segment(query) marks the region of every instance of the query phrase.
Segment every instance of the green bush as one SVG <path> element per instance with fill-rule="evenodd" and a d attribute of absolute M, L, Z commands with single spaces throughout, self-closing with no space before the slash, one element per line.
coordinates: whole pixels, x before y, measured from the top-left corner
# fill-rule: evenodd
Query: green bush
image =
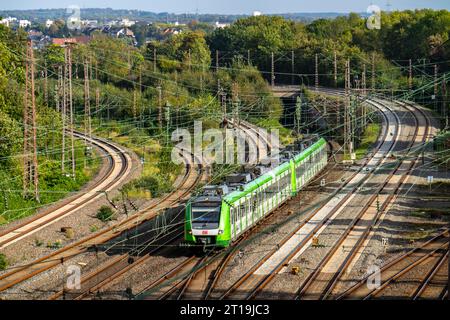
<path fill-rule="evenodd" d="M 0 270 L 5 270 L 8 266 L 8 262 L 5 255 L 4 254 L 0 254 Z"/>
<path fill-rule="evenodd" d="M 112 209 L 108 206 L 104 205 L 98 211 L 96 217 L 103 222 L 106 222 L 112 220 L 114 213 Z"/>
<path fill-rule="evenodd" d="M 153 198 L 157 197 L 167 192 L 171 191 L 172 187 L 170 182 L 170 178 L 166 176 L 162 176 L 156 175 L 158 176 L 148 176 L 137 179 L 126 184 L 122 189 L 125 193 L 129 193 L 133 190 L 142 190 L 149 191 Z"/>

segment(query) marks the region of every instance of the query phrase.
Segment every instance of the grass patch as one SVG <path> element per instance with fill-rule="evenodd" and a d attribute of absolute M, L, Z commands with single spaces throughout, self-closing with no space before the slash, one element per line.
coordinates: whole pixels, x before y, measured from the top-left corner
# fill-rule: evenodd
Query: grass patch
<path fill-rule="evenodd" d="M 377 123 L 369 123 L 364 132 L 358 147 L 355 149 L 356 159 L 357 160 L 359 160 L 363 158 L 368 152 L 370 147 L 376 142 L 381 130 L 381 125 Z M 351 156 L 347 155 L 345 160 L 349 160 Z"/>
<path fill-rule="evenodd" d="M 0 254 L 0 270 L 5 270 L 8 266 L 8 262 L 6 256 L 4 254 Z"/>
<path fill-rule="evenodd" d="M 280 124 L 278 120 L 274 119 L 265 119 L 256 121 L 257 126 L 267 130 L 278 130 L 280 142 L 281 144 L 286 145 L 292 144 L 295 140 L 295 138 L 293 135 L 293 131 L 284 127 Z"/>
<path fill-rule="evenodd" d="M 107 222 L 112 220 L 114 215 L 114 213 L 112 209 L 108 206 L 104 205 L 98 211 L 96 215 L 97 218 L 103 222 Z"/>
<path fill-rule="evenodd" d="M 47 248 L 54 249 L 60 249 L 62 246 L 62 242 L 61 240 L 57 240 L 54 242 L 48 242 L 47 244 Z"/>
<path fill-rule="evenodd" d="M 425 239 L 429 237 L 432 234 L 433 230 L 417 230 L 419 231 L 414 231 L 407 233 L 407 235 L 405 237 L 406 240 L 412 240 L 416 241 Z"/>
<path fill-rule="evenodd" d="M 420 208 L 422 209 L 417 209 L 411 212 L 411 216 L 422 218 L 444 218 L 448 219 L 450 216 L 450 208 L 444 208 L 440 209 L 434 208 Z"/>
<path fill-rule="evenodd" d="M 149 199 L 157 197 L 172 190 L 172 186 L 175 180 L 182 171 L 183 165 L 177 165 L 171 161 L 171 155 L 172 145 L 165 145 L 165 140 L 163 136 L 158 139 L 153 137 L 145 130 L 139 129 L 133 126 L 122 124 L 116 121 L 109 121 L 102 126 L 97 134 L 125 147 L 132 151 L 141 159 L 142 167 L 142 173 L 141 177 L 126 184 L 122 189 L 130 199 Z"/>
<path fill-rule="evenodd" d="M 0 189 L 4 190 L 0 194 L 0 225 L 8 223 L 34 214 L 38 208 L 57 201 L 66 197 L 69 193 L 78 191 L 97 174 L 102 162 L 98 154 L 94 152 L 91 156 L 86 157 L 84 141 L 75 140 L 75 152 L 76 166 L 75 171 L 76 179 L 66 175 L 62 172 L 60 162 L 61 154 L 57 152 L 53 153 L 42 153 L 39 157 L 39 180 L 40 204 L 30 197 L 23 197 L 22 191 L 22 165 L 21 161 L 12 161 L 4 165 L 0 165 Z M 66 164 L 66 172 L 70 171 L 70 164 Z"/>

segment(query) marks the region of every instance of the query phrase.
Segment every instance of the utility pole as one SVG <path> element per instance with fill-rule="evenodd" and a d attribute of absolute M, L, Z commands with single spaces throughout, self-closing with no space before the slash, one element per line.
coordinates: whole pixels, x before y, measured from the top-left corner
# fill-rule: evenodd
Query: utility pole
<path fill-rule="evenodd" d="M 296 100 L 296 104 L 295 121 L 296 119 L 295 124 L 297 131 L 298 134 L 300 134 L 301 130 L 301 119 L 302 105 L 302 101 L 300 96 L 297 96 Z"/>
<path fill-rule="evenodd" d="M 366 64 L 363 64 L 363 70 L 361 79 L 362 95 L 365 97 L 367 93 L 366 90 L 367 90 L 366 77 Z"/>
<path fill-rule="evenodd" d="M 136 89 L 134 90 L 133 91 L 133 104 L 132 109 L 133 119 L 135 122 L 137 115 L 137 106 L 136 108 L 137 100 L 137 93 Z"/>
<path fill-rule="evenodd" d="M 153 48 L 153 72 L 156 73 L 157 71 L 157 55 L 156 48 Z"/>
<path fill-rule="evenodd" d="M 219 68 L 219 50 L 216 50 L 215 55 L 215 64 L 216 72 L 218 72 Z"/>
<path fill-rule="evenodd" d="M 371 82 L 371 86 L 372 94 L 374 94 L 375 90 L 375 83 L 376 79 L 375 68 L 375 52 L 372 52 L 372 69 Z"/>
<path fill-rule="evenodd" d="M 61 112 L 62 108 L 62 99 L 63 81 L 62 70 L 62 66 L 58 66 L 58 74 L 57 72 L 58 78 L 57 83 L 55 89 L 55 108 L 58 113 Z"/>
<path fill-rule="evenodd" d="M 73 128 L 74 118 L 73 108 L 72 87 L 72 68 L 71 47 L 68 43 L 65 48 L 66 66 L 66 73 L 65 77 L 66 87 L 66 113 L 67 111 L 67 105 L 69 109 L 69 125 L 71 140 L 71 153 L 72 173 L 72 177 L 75 181 L 75 167 L 76 169 L 75 157 Z"/>
<path fill-rule="evenodd" d="M 190 72 L 191 70 L 191 49 L 189 49 L 188 52 L 188 66 Z"/>
<path fill-rule="evenodd" d="M 85 106 L 84 115 L 85 137 L 85 143 L 87 146 L 87 138 L 92 139 L 91 118 L 90 97 L 90 92 L 89 71 L 89 64 L 87 60 L 86 60 L 84 64 L 84 98 Z"/>
<path fill-rule="evenodd" d="M 438 82 L 437 77 L 438 79 L 438 68 L 437 64 L 434 64 L 434 110 L 437 111 L 437 104 L 438 86 Z"/>
<path fill-rule="evenodd" d="M 412 75 L 413 77 L 412 68 L 412 59 L 409 59 L 409 72 L 408 83 L 409 89 L 411 92 L 412 88 Z"/>
<path fill-rule="evenodd" d="M 353 152 L 352 137 L 352 132 L 350 114 L 351 100 L 350 95 L 351 85 L 350 64 L 350 60 L 346 60 L 345 77 L 345 92 L 346 100 L 345 98 L 344 119 L 344 158 L 347 153 L 351 156 Z"/>
<path fill-rule="evenodd" d="M 40 203 L 39 190 L 38 163 L 37 154 L 37 139 L 36 114 L 35 91 L 35 87 L 34 74 L 35 70 L 34 65 L 34 55 L 31 41 L 28 41 L 27 46 L 26 71 L 26 77 L 24 97 L 24 152 L 23 183 L 23 189 L 24 197 L 27 197 L 30 192 L 31 186 L 33 186 L 33 196 L 36 201 Z"/>
<path fill-rule="evenodd" d="M 62 98 L 61 113 L 62 127 L 61 158 L 61 170 L 64 175 L 65 169 L 66 144 L 65 137 L 66 139 L 67 107 L 68 96 L 67 87 L 67 67 L 68 69 L 67 62 L 67 50 L 65 47 L 64 55 L 65 53 L 64 74 L 61 73 L 61 88 Z"/>
<path fill-rule="evenodd" d="M 158 85 L 157 89 L 158 91 L 158 120 L 159 128 L 162 130 L 162 95 L 162 90 L 161 85 Z"/>
<path fill-rule="evenodd" d="M 48 72 L 46 62 L 45 64 L 43 73 L 44 79 L 44 97 L 45 105 L 47 106 L 49 105 L 48 92 Z"/>
<path fill-rule="evenodd" d="M 140 65 L 139 68 L 139 92 L 142 93 L 142 65 Z"/>
<path fill-rule="evenodd" d="M 337 67 L 337 53 L 335 49 L 334 51 L 334 86 L 337 87 L 337 70 L 338 72 Z"/>
<path fill-rule="evenodd" d="M 447 129 L 449 124 L 447 113 L 447 92 L 446 79 L 446 75 L 444 72 L 442 83 L 442 115 L 444 120 L 444 124 L 445 124 L 444 128 Z"/>
<path fill-rule="evenodd" d="M 96 91 L 96 111 L 97 117 L 99 117 L 101 121 L 100 106 L 100 90 L 97 86 Z"/>
<path fill-rule="evenodd" d="M 226 94 L 221 88 L 220 91 L 221 103 L 223 115 L 223 119 L 224 121 L 227 117 L 227 105 L 226 98 L 227 100 Z"/>
<path fill-rule="evenodd" d="M 233 109 L 234 116 L 234 120 L 237 124 L 238 126 L 240 122 L 239 111 L 240 113 L 239 106 L 240 103 L 239 100 L 238 85 L 235 81 L 232 85 L 232 96 L 234 111 Z"/>
<path fill-rule="evenodd" d="M 363 102 L 361 106 L 362 106 L 362 128 L 363 130 L 366 126 L 367 122 L 367 112 L 366 107 L 364 101 L 365 100 L 367 95 L 366 80 L 366 64 L 363 64 L 362 81 L 361 79 L 362 88 Z"/>
<path fill-rule="evenodd" d="M 272 89 L 275 85 L 275 69 L 274 62 L 275 64 L 274 58 L 274 54 L 272 51 L 271 56 L 271 83 Z"/>
<path fill-rule="evenodd" d="M 316 52 L 315 57 L 315 91 L 318 91 L 319 83 L 318 65 L 318 55 Z"/>
<path fill-rule="evenodd" d="M 295 79 L 294 75 L 295 71 L 295 55 L 293 49 L 291 52 L 291 85 L 294 85 L 295 83 Z"/>
<path fill-rule="evenodd" d="M 167 146 L 169 142 L 169 134 L 171 121 L 170 112 L 170 104 L 169 106 L 166 102 L 165 116 L 166 120 L 166 142 Z"/>

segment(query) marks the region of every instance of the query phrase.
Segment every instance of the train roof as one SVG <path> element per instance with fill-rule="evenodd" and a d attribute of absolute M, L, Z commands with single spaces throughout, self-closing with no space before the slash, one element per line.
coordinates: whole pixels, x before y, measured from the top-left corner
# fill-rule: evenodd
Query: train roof
<path fill-rule="evenodd" d="M 282 173 L 289 169 L 289 162 L 287 161 L 245 185 L 243 190 L 237 190 L 229 194 L 225 195 L 224 200 L 230 203 L 232 203 L 245 196 Z M 325 139 L 321 138 L 319 140 L 301 152 L 296 155 L 293 159 L 295 163 L 299 163 L 306 158 L 313 152 L 324 145 L 326 143 Z"/>

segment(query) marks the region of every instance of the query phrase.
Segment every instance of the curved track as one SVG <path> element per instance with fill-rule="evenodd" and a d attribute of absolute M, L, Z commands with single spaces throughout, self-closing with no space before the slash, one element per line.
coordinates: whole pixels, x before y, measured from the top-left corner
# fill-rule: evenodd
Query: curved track
<path fill-rule="evenodd" d="M 417 158 L 414 160 L 408 160 L 386 159 L 385 165 L 389 170 L 384 169 L 380 174 L 388 175 L 384 181 L 375 180 L 381 186 L 370 192 L 371 196 L 367 199 L 367 195 L 362 202 L 363 195 L 359 196 L 358 201 L 366 204 L 357 212 L 354 218 L 315 269 L 301 286 L 298 293 L 297 298 L 324 299 L 330 297 L 339 280 L 359 254 L 365 242 L 373 232 L 376 225 L 382 215 L 394 199 L 396 194 L 410 174 L 417 162 Z M 429 125 L 427 117 L 418 109 L 412 108 L 406 105 L 402 105 L 413 117 L 414 121 L 412 139 L 404 141 L 409 143 L 406 150 L 393 147 L 392 151 L 405 152 L 405 156 L 415 147 L 427 141 L 429 133 Z M 355 204 L 349 206 L 349 210 L 359 207 Z M 343 252 L 339 248 L 346 248 L 347 250 Z M 409 133 L 403 137 L 408 137 L 412 135 Z M 380 103 L 374 101 L 370 103 Z M 401 144 L 400 148 L 405 147 Z M 393 166 L 393 170 L 389 168 Z"/>
<path fill-rule="evenodd" d="M 51 296 L 50 299 L 57 299 L 62 297 L 73 299 L 80 299 L 87 298 L 99 292 L 115 280 L 132 271 L 134 267 L 143 264 L 152 258 L 151 254 L 165 248 L 165 245 L 176 243 L 184 232 L 178 228 L 173 228 L 161 244 L 142 254 L 145 249 L 145 243 L 141 250 L 138 248 L 124 254 L 114 257 L 84 276 L 81 280 L 82 289 L 71 292 L 66 292 L 62 290 Z M 203 173 L 199 175 L 196 170 L 193 170 L 194 166 L 192 154 L 185 158 L 187 171 L 181 183 L 176 187 L 176 191 L 172 194 L 167 196 L 167 200 L 174 198 L 178 200 L 167 201 L 164 197 L 159 205 L 162 207 L 170 207 L 181 203 L 184 199 L 188 197 L 192 191 L 204 177 Z M 234 126 L 242 129 L 256 145 L 261 144 L 266 144 L 270 150 L 271 145 L 267 138 L 264 134 L 259 135 L 256 127 L 244 121 L 236 124 L 232 121 L 228 121 Z M 190 279 L 185 285 L 183 293 L 191 283 Z M 178 271 L 187 269 L 183 262 L 181 267 Z M 203 270 L 203 264 L 197 260 L 196 264 L 201 265 Z M 189 279 L 194 278 L 193 274 Z"/>
<path fill-rule="evenodd" d="M 161 199 L 144 210 L 110 227 L 104 229 L 88 237 L 82 239 L 50 254 L 34 261 L 32 263 L 14 268 L 14 270 L 0 276 L 0 291 L 5 290 L 34 276 L 61 264 L 73 257 L 85 252 L 90 248 L 106 242 L 118 236 L 123 232 L 139 225 L 146 221 L 151 219 L 166 208 L 185 199 L 192 188 L 196 185 L 199 180 L 199 175 L 197 170 L 190 164 L 192 160 L 186 163 L 186 171 L 181 183 L 177 186 L 176 190 L 168 194 Z"/>
<path fill-rule="evenodd" d="M 75 137 L 84 139 L 91 144 L 101 149 L 107 155 L 108 161 L 108 168 L 103 176 L 99 179 L 99 181 L 86 191 L 81 193 L 67 203 L 63 203 L 57 207 L 50 210 L 46 210 L 29 220 L 19 224 L 0 233 L 0 249 L 3 249 L 12 244 L 33 234 L 34 233 L 79 210 L 103 196 L 105 192 L 111 191 L 127 177 L 131 169 L 131 158 L 123 149 L 105 140 L 98 138 L 88 138 L 80 133 L 74 133 Z"/>
<path fill-rule="evenodd" d="M 401 114 L 410 107 L 402 106 L 394 108 L 384 101 L 370 101 L 383 115 L 387 123 L 384 127 L 384 134 L 382 140 L 371 157 L 345 184 L 341 186 L 328 202 L 323 205 L 311 215 L 295 230 L 290 234 L 256 264 L 252 269 L 247 272 L 231 287 L 219 297 L 230 299 L 249 299 L 254 298 L 267 286 L 277 273 L 282 272 L 284 266 L 304 252 L 311 244 L 311 238 L 320 234 L 332 220 L 336 218 L 351 202 L 357 200 L 360 189 L 370 185 L 374 177 L 374 171 L 388 163 L 393 150 L 404 149 L 404 144 L 411 139 L 411 133 L 407 132 L 402 134 L 405 124 Z M 358 221 L 373 221 L 367 217 L 369 210 L 373 218 L 374 212 L 372 204 L 377 197 L 372 194 L 367 205 L 362 205 L 360 201 L 356 207 L 362 207 L 359 215 L 347 229 L 342 239 L 347 238 L 351 231 L 356 229 Z M 399 174 L 395 175 L 391 173 L 390 178 L 376 183 L 385 186 L 389 183 L 400 185 L 412 167 L 411 161 L 401 161 L 396 170 Z M 413 137 L 410 146 L 424 141 L 428 135 L 428 125 L 418 121 L 413 126 L 416 132 Z M 387 194 L 383 200 L 383 211 L 394 196 Z M 358 230 L 358 236 L 361 236 L 362 230 Z M 399 189 L 397 187 L 394 193 Z"/>
<path fill-rule="evenodd" d="M 151 246 L 147 250 L 148 244 L 147 242 L 128 252 L 114 257 L 99 266 L 91 272 L 81 278 L 82 289 L 70 292 L 62 290 L 51 296 L 50 299 L 54 300 L 62 297 L 66 298 L 80 300 L 98 292 L 105 286 L 126 273 L 131 272 L 133 268 L 151 259 L 151 254 L 161 249 L 166 245 L 175 242 L 180 239 L 183 232 L 182 228 L 174 227 L 163 236 L 162 243 L 156 246 Z M 162 210 L 179 204 L 187 198 L 204 177 L 204 171 L 195 169 L 193 158 L 185 155 L 186 170 L 182 180 L 179 184 L 175 186 L 175 191 L 165 196 L 156 204 L 147 210 L 156 214 Z"/>

